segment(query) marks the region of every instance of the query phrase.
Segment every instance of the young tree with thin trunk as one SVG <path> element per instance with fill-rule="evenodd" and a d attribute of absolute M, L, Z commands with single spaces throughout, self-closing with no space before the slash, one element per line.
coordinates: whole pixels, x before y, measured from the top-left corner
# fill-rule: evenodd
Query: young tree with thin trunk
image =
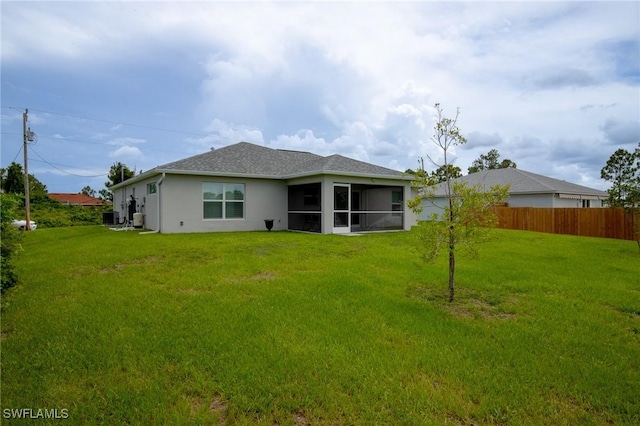
<path fill-rule="evenodd" d="M 477 246 L 488 240 L 491 228 L 495 227 L 497 219 L 491 208 L 497 204 L 503 203 L 508 194 L 508 186 L 497 185 L 487 189 L 479 185 L 471 186 L 459 181 L 454 181 L 455 177 L 451 175 L 452 168 L 451 149 L 467 142 L 457 125 L 459 109 L 453 119 L 445 117 L 440 104 L 435 104 L 436 122 L 434 128 L 434 134 L 430 139 L 442 151 L 443 163 L 439 164 L 429 158 L 444 174 L 444 180 L 439 184 L 430 176 L 417 174 L 412 185 L 418 196 L 409 201 L 409 207 L 418 215 L 423 211 L 423 200 L 430 200 L 433 205 L 438 205 L 435 201 L 436 191 L 443 192 L 447 202 L 441 214 L 434 213 L 431 221 L 421 226 L 420 242 L 421 258 L 433 262 L 443 248 L 447 248 L 449 273 L 448 283 L 450 303 L 455 299 L 455 280 L 456 254 L 461 248 L 473 255 L 477 255 Z"/>

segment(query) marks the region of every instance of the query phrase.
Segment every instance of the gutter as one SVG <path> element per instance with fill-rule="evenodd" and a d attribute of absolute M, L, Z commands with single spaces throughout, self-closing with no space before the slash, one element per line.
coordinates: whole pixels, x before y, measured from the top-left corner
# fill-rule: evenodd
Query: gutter
<path fill-rule="evenodd" d="M 341 171 L 335 170 L 316 170 L 301 172 L 281 174 L 261 174 L 245 173 L 193 170 L 170 169 L 156 168 L 137 176 L 112 187 L 113 189 L 117 189 L 122 185 L 129 185 L 145 179 L 151 174 L 171 174 L 197 176 L 226 177 L 279 180 L 287 180 L 306 177 L 324 175 L 340 176 L 395 180 L 412 181 L 413 177 L 401 173 L 397 175 L 372 174 L 366 173 Z"/>
<path fill-rule="evenodd" d="M 161 178 L 156 182 L 157 188 L 157 229 L 152 231 L 140 232 L 139 235 L 145 235 L 158 233 L 160 232 L 161 216 L 160 212 L 161 204 L 161 185 L 166 176 L 163 171 Z"/>

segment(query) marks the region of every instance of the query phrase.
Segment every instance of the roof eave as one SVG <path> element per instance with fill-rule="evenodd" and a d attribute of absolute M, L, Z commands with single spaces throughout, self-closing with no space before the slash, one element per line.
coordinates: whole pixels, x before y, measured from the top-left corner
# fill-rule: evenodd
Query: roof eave
<path fill-rule="evenodd" d="M 372 179 L 401 180 L 406 181 L 410 181 L 414 179 L 408 176 L 396 175 L 387 175 L 366 173 L 348 172 L 344 171 L 324 170 L 317 170 L 315 171 L 311 171 L 289 174 L 281 176 L 284 179 L 292 179 L 299 178 L 322 175 L 356 177 Z"/>
<path fill-rule="evenodd" d="M 110 187 L 109 190 L 112 191 L 128 186 L 132 184 L 148 178 L 156 174 L 162 173 L 155 168 L 148 171 L 142 173 L 124 181 Z"/>
<path fill-rule="evenodd" d="M 239 177 L 259 179 L 279 180 L 284 178 L 279 175 L 258 174 L 238 173 L 230 173 L 202 171 L 186 170 L 164 169 L 157 169 L 157 172 L 160 173 L 182 175 L 190 175 L 192 176 L 197 175 L 201 176 L 224 177 Z"/>
<path fill-rule="evenodd" d="M 326 171 L 320 170 L 296 173 L 277 175 L 258 174 L 213 172 L 192 170 L 184 170 L 155 168 L 111 187 L 110 190 L 114 191 L 146 179 L 154 175 L 158 175 L 163 173 L 177 175 L 203 176 L 218 177 L 247 178 L 277 180 L 284 180 L 322 175 L 343 176 L 373 179 L 378 179 L 408 181 L 414 180 L 411 176 L 373 174 L 349 172 L 337 171 Z"/>

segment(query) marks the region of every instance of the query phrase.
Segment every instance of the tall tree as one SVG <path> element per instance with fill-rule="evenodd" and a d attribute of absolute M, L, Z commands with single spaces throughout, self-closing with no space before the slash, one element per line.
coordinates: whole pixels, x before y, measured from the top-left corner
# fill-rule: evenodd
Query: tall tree
<path fill-rule="evenodd" d="M 2 188 L 5 193 L 24 194 L 24 172 L 22 167 L 19 163 L 12 162 L 7 169 L 0 169 L 0 171 L 2 178 Z M 33 175 L 29 173 L 29 184 L 30 198 L 45 195 L 48 193 L 46 186 Z"/>
<path fill-rule="evenodd" d="M 86 195 L 91 197 L 95 197 L 96 196 L 96 192 L 94 189 L 87 185 L 88 186 L 83 187 L 81 191 L 80 190 L 80 194 Z"/>
<path fill-rule="evenodd" d="M 480 186 L 468 186 L 464 182 L 454 181 L 448 152 L 454 147 L 467 142 L 457 125 L 459 114 L 459 109 L 453 119 L 445 117 L 440 104 L 435 104 L 436 122 L 434 128 L 434 134 L 430 139 L 443 153 L 443 162 L 439 167 L 444 172 L 444 181 L 436 186 L 431 176 L 416 176 L 412 184 L 418 195 L 407 204 L 418 215 L 423 211 L 423 199 L 430 199 L 435 206 L 436 189 L 443 190 L 448 203 L 439 216 L 436 212 L 430 223 L 422 224 L 419 249 L 424 260 L 433 261 L 444 247 L 448 252 L 448 277 L 449 302 L 453 302 L 455 295 L 455 283 L 456 255 L 460 247 L 472 254 L 477 254 L 477 245 L 487 240 L 491 228 L 495 226 L 497 219 L 491 207 L 504 201 L 508 194 L 508 186 L 493 186 L 488 191 Z"/>
<path fill-rule="evenodd" d="M 99 197 L 101 200 L 106 201 L 113 201 L 113 195 L 109 190 L 105 189 L 102 189 L 98 191 Z"/>
<path fill-rule="evenodd" d="M 109 188 L 114 185 L 118 184 L 131 178 L 135 176 L 135 173 L 129 169 L 129 167 L 124 164 L 120 162 L 115 162 L 111 167 L 108 176 L 109 181 L 105 183 L 105 187 Z"/>
<path fill-rule="evenodd" d="M 429 173 L 422 168 L 420 167 L 415 170 L 411 169 L 406 169 L 404 173 L 407 175 L 410 175 L 414 177 L 421 178 L 429 175 Z"/>
<path fill-rule="evenodd" d="M 13 162 L 6 169 L 2 169 L 2 188 L 5 193 L 24 194 L 24 175 L 22 167 L 20 164 Z"/>
<path fill-rule="evenodd" d="M 431 173 L 433 180 L 434 178 L 435 183 L 439 183 L 444 182 L 449 178 L 455 179 L 456 178 L 462 177 L 462 170 L 457 166 L 450 164 L 447 165 L 443 165 L 439 167 Z"/>
<path fill-rule="evenodd" d="M 109 191 L 108 191 L 111 187 L 129 179 L 135 176 L 135 172 L 131 171 L 129 167 L 120 162 L 115 162 L 111 167 L 108 176 L 109 181 L 104 183 L 107 190 L 100 190 L 99 193 L 104 200 L 113 201 L 113 194 Z"/>
<path fill-rule="evenodd" d="M 499 162 L 500 155 L 497 149 L 492 149 L 486 154 L 481 154 L 478 158 L 473 161 L 471 166 L 467 169 L 469 174 L 477 172 L 483 170 L 488 170 L 506 168 L 517 168 L 517 164 L 509 159 L 505 159 Z"/>
<path fill-rule="evenodd" d="M 611 207 L 636 207 L 640 202 L 640 147 L 633 152 L 630 152 L 624 149 L 619 149 L 614 152 L 601 170 L 601 178 L 612 183 L 612 187 L 607 191 L 609 194 L 608 202 Z"/>

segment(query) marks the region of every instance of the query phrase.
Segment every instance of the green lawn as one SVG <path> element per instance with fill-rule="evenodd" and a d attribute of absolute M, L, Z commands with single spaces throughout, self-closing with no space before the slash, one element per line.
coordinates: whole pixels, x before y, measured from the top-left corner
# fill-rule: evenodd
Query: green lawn
<path fill-rule="evenodd" d="M 26 234 L 15 264 L 21 283 L 2 297 L 2 424 L 24 424 L 7 418 L 7 409 L 66 409 L 68 424 L 509 424 L 640 424 L 640 254 L 635 242 L 498 230 L 498 239 L 482 247 L 479 260 L 458 260 L 458 301 L 448 305 L 446 258 L 426 266 L 413 251 L 416 232 L 373 234 L 357 237 L 274 232 L 142 236 L 132 232 L 114 232 L 98 226 L 39 230 Z"/>

